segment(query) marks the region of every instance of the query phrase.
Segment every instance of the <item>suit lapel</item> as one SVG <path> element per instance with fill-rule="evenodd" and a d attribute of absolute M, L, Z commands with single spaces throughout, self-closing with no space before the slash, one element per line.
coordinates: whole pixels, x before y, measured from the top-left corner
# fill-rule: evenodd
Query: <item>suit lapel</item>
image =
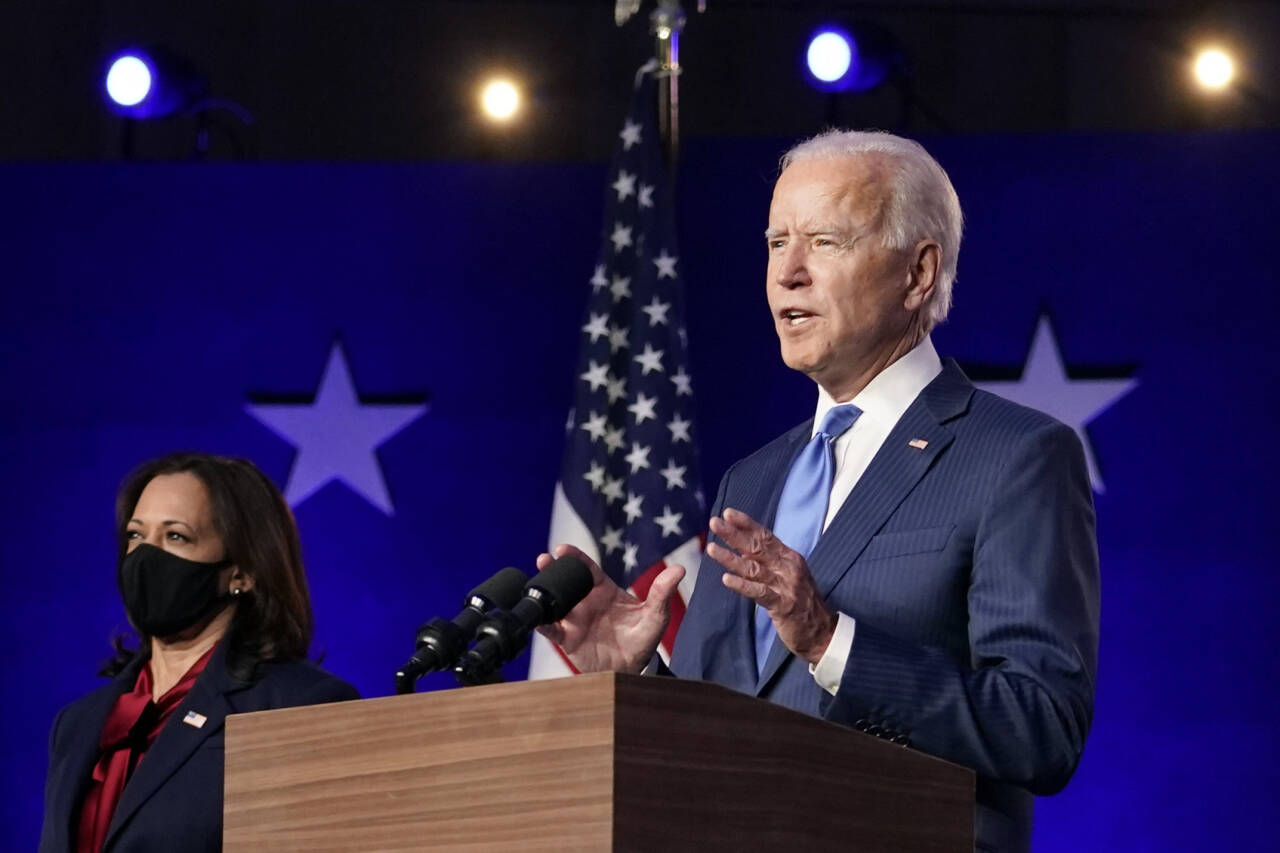
<path fill-rule="evenodd" d="M 226 670 L 224 642 L 219 644 L 204 671 L 200 675 L 183 701 L 172 713 L 154 742 L 139 763 L 135 772 L 124 788 L 109 828 L 105 846 L 109 847 L 115 837 L 144 803 L 179 769 L 204 742 L 222 729 L 226 716 L 232 711 L 225 694 L 239 688 Z M 206 720 L 198 727 L 185 723 L 184 719 L 190 710 L 202 715 Z"/>
<path fill-rule="evenodd" d="M 948 359 L 941 374 L 926 387 L 899 420 L 809 556 L 808 564 L 824 600 L 852 565 L 872 538 L 955 438 L 946 422 L 965 413 L 974 388 L 953 360 Z M 756 688 L 757 694 L 763 691 L 791 653 L 780 641 L 774 641 Z"/>
<path fill-rule="evenodd" d="M 50 782 L 55 786 L 49 798 L 50 806 L 57 812 L 46 816 L 46 821 L 55 821 L 66 842 L 61 848 L 72 849 L 76 845 L 72 828 L 79 824 L 77 810 L 81 805 L 81 796 L 86 783 L 90 778 L 99 755 L 99 743 L 106 719 L 119 696 L 130 689 L 145 658 L 139 656 L 129 663 L 111 682 L 91 695 L 86 704 L 72 715 L 68 712 L 59 721 L 57 765 L 50 769 Z"/>
<path fill-rule="evenodd" d="M 739 481 L 733 481 L 731 490 L 725 495 L 724 508 L 733 508 L 743 511 L 767 527 L 772 527 L 783 483 L 794 458 L 808 440 L 813 425 L 811 420 L 796 427 L 777 440 L 772 452 L 761 454 L 764 458 L 759 467 Z M 724 641 L 728 646 L 727 652 L 710 654 L 703 660 L 732 661 L 733 674 L 724 673 L 725 680 L 744 691 L 751 691 L 756 683 L 755 647 L 753 628 L 754 602 L 723 587 L 716 578 L 717 596 L 720 603 L 719 613 L 709 614 L 707 624 L 731 626 Z"/>

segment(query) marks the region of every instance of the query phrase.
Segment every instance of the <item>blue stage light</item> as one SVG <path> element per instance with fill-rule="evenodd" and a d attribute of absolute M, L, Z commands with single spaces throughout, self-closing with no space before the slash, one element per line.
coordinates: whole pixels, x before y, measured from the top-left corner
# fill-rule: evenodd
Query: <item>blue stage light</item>
<path fill-rule="evenodd" d="M 870 22 L 863 21 L 848 29 L 835 26 L 825 26 L 814 32 L 809 41 L 805 56 L 807 71 L 814 86 L 828 92 L 866 92 L 878 86 L 888 78 L 891 69 L 900 64 L 900 52 L 894 38 L 882 28 Z"/>
<path fill-rule="evenodd" d="M 829 29 L 818 32 L 811 38 L 806 56 L 809 72 L 820 82 L 830 84 L 838 82 L 847 74 L 854 61 L 856 46 L 847 34 L 837 30 Z"/>
<path fill-rule="evenodd" d="M 115 54 L 108 64 L 105 79 L 106 104 L 115 112 L 126 117 L 144 119 L 164 117 L 186 110 L 207 94 L 207 83 L 186 60 L 160 47 L 150 47 L 146 49 L 134 48 Z"/>
<path fill-rule="evenodd" d="M 109 97 L 114 103 L 122 107 L 136 107 L 151 93 L 154 74 L 144 57 L 127 52 L 113 60 L 106 75 L 106 90 Z"/>

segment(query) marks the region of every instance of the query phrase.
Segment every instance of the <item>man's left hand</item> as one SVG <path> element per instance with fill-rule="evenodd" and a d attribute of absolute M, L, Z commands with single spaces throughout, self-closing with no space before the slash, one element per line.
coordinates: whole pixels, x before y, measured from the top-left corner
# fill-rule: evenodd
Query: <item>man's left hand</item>
<path fill-rule="evenodd" d="M 750 599 L 768 611 L 780 639 L 792 652 L 813 664 L 818 664 L 832 637 L 839 618 L 821 597 L 803 557 L 785 545 L 767 529 L 743 512 L 730 508 L 724 510 L 722 517 L 713 517 L 710 522 L 710 530 L 727 544 L 727 548 L 717 543 L 710 543 L 706 552 L 728 571 L 721 578 L 726 587 Z"/>

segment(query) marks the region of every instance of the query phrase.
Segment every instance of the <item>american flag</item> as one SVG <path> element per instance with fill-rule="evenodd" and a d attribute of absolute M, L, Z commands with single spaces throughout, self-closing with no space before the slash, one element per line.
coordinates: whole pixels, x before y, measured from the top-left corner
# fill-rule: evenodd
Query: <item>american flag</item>
<path fill-rule="evenodd" d="M 574 404 L 567 421 L 565 455 L 553 506 L 550 543 L 572 543 L 594 558 L 614 581 L 643 599 L 653 579 L 670 562 L 678 562 L 689 570 L 671 604 L 672 619 L 658 651 L 666 661 L 694 583 L 705 534 L 705 502 L 698 471 L 679 258 L 675 239 L 673 183 L 667 171 L 657 125 L 656 63 L 650 62 L 637 73 L 635 93 L 611 166 L 601 245 L 590 285 L 575 383 Z M 573 669 L 553 645 L 539 635 L 533 646 L 529 678 L 543 678 L 569 674 Z"/>

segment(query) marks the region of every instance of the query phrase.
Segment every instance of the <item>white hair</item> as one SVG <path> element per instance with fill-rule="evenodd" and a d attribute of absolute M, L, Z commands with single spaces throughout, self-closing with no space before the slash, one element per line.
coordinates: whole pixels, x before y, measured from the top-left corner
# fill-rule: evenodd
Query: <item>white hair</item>
<path fill-rule="evenodd" d="M 796 162 L 822 159 L 880 155 L 887 159 L 891 186 L 881 225 L 883 245 L 888 249 L 909 250 L 924 238 L 937 241 L 941 249 L 941 264 L 930 301 L 926 307 L 925 319 L 929 329 L 944 321 L 950 309 L 963 226 L 963 216 L 958 197 L 944 169 L 919 143 L 881 131 L 855 131 L 829 130 L 794 146 L 781 157 L 781 171 Z"/>

